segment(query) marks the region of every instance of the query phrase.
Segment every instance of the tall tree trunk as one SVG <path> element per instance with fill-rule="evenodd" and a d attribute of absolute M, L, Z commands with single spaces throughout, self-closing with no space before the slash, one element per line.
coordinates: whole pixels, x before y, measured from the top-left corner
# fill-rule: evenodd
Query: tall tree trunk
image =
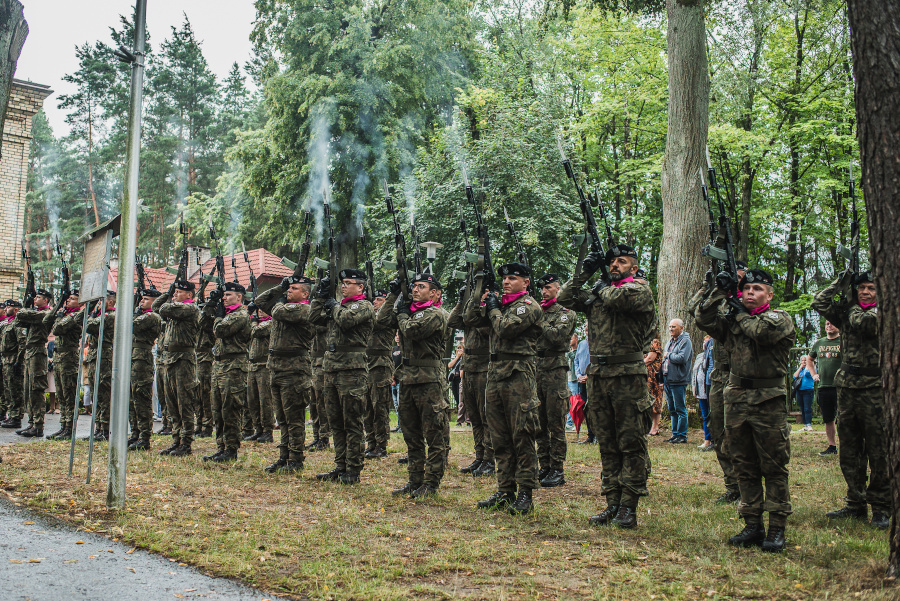
<path fill-rule="evenodd" d="M 660 331 L 664 335 L 667 322 L 676 317 L 684 319 L 695 348 L 700 348 L 701 336 L 692 320 L 687 320 L 686 305 L 702 280 L 707 261 L 699 254 L 707 236 L 706 208 L 702 201 L 699 172 L 705 166 L 704 149 L 707 142 L 709 89 L 703 4 L 698 0 L 667 0 L 667 16 L 668 78 L 669 98 L 666 148 L 662 166 L 661 183 L 663 214 L 663 231 L 657 271 L 659 283 L 658 316 Z"/>
<path fill-rule="evenodd" d="M 896 153 L 900 145 L 900 2 L 893 0 L 881 2 L 849 0 L 848 4 L 855 83 L 855 100 L 861 158 L 861 178 L 866 206 L 872 259 L 878 288 L 879 306 L 878 319 L 885 404 L 885 428 L 888 444 L 888 459 L 893 505 L 893 519 L 889 537 L 890 545 L 887 575 L 895 579 L 900 573 L 900 415 L 900 295 L 900 281 L 896 276 L 900 268 L 900 213 L 896 209 L 896 199 L 900 197 L 900 156 Z"/>
<path fill-rule="evenodd" d="M 17 0 L 0 0 L 0 133 L 3 129 L 10 91 L 19 56 L 29 31 L 28 25 L 24 18 L 23 5 Z"/>

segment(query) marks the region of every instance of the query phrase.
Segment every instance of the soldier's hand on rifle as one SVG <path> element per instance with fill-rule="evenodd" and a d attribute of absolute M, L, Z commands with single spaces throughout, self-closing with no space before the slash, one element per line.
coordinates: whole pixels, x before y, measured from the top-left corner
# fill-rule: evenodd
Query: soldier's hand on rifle
<path fill-rule="evenodd" d="M 605 256 L 599 252 L 593 251 L 586 255 L 582 262 L 582 271 L 588 276 L 593 275 L 601 266 L 605 260 Z"/>
<path fill-rule="evenodd" d="M 218 318 L 224 318 L 226 314 L 226 309 L 223 301 L 219 300 L 215 307 L 215 316 Z"/>
<path fill-rule="evenodd" d="M 252 319 L 257 319 L 258 321 L 258 314 L 257 316 L 258 307 L 255 303 L 251 301 L 247 306 L 247 311 L 253 316 Z"/>
<path fill-rule="evenodd" d="M 330 296 L 330 278 L 326 276 L 321 278 L 317 286 L 316 292 L 316 296 L 323 299 Z"/>
<path fill-rule="evenodd" d="M 398 316 L 405 314 L 410 316 L 412 315 L 411 302 L 405 300 L 400 298 L 395 306 L 395 311 Z"/>
<path fill-rule="evenodd" d="M 461 301 L 465 294 L 467 289 L 468 288 L 464 285 L 465 286 L 460 287 L 458 291 L 458 293 L 460 301 Z"/>
<path fill-rule="evenodd" d="M 284 278 L 283 278 L 280 284 L 280 288 L 282 292 L 286 292 L 289 288 L 291 284 L 290 282 L 290 278 L 286 277 Z"/>
<path fill-rule="evenodd" d="M 489 313 L 495 309 L 500 310 L 500 302 L 497 296 L 493 291 L 489 291 L 484 298 L 485 307 L 487 312 Z"/>
<path fill-rule="evenodd" d="M 746 308 L 741 301 L 734 297 L 729 297 L 726 301 L 729 307 L 729 311 L 727 317 L 732 320 L 735 319 L 738 314 L 743 313 L 748 313 Z"/>
<path fill-rule="evenodd" d="M 30 295 L 26 295 L 23 302 L 23 307 L 27 309 L 31 309 L 33 307 L 34 297 L 35 296 Z"/>
<path fill-rule="evenodd" d="M 401 293 L 401 283 L 398 277 L 389 282 L 389 289 L 392 295 L 399 296 Z"/>
<path fill-rule="evenodd" d="M 709 268 L 705 274 L 705 284 L 707 289 L 711 289 L 715 284 L 715 276 L 712 271 L 712 268 Z"/>
<path fill-rule="evenodd" d="M 210 294 L 208 298 L 208 302 L 214 304 L 219 302 L 223 298 L 224 294 L 224 290 L 217 286 Z"/>
<path fill-rule="evenodd" d="M 610 283 L 600 277 L 596 282 L 592 288 L 592 294 L 596 295 L 600 293 L 601 290 L 610 286 Z"/>
<path fill-rule="evenodd" d="M 729 294 L 734 294 L 737 290 L 738 282 L 732 274 L 726 271 L 721 271 L 715 278 L 716 285 L 720 290 Z"/>
<path fill-rule="evenodd" d="M 176 283 L 174 280 L 170 285 L 166 295 L 170 297 L 170 298 L 173 296 L 176 288 Z"/>
<path fill-rule="evenodd" d="M 324 299 L 324 306 L 327 311 L 332 311 L 335 307 L 339 305 L 336 299 L 330 296 Z"/>
<path fill-rule="evenodd" d="M 257 315 L 253 314 L 251 314 L 250 321 L 252 324 L 256 324 L 259 322 L 259 318 Z M 249 307 L 248 305 L 248 309 L 249 311 Z"/>

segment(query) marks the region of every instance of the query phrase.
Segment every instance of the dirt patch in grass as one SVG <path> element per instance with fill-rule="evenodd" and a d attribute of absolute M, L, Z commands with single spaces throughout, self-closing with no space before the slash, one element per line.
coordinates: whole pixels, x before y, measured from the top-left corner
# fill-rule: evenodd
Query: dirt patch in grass
<path fill-rule="evenodd" d="M 67 478 L 68 445 L 56 441 L 5 447 L 0 468 L 0 485 L 13 502 L 50 514 L 76 525 L 195 566 L 210 574 L 231 577 L 287 597 L 334 599 L 896 599 L 900 591 L 885 586 L 883 569 L 888 552 L 887 535 L 859 522 L 830 524 L 823 513 L 841 505 L 844 488 L 836 457 L 818 457 L 825 438 L 814 433 L 792 437 L 791 481 L 794 512 L 789 521 L 787 552 L 777 557 L 728 547 L 724 540 L 742 528 L 734 506 L 717 506 L 712 501 L 724 491 L 714 453 L 701 453 L 692 445 L 672 446 L 651 438 L 652 473 L 649 498 L 639 508 L 640 527 L 633 531 L 588 527 L 586 519 L 605 505 L 599 495 L 600 457 L 594 445 L 570 444 L 564 487 L 535 491 L 536 513 L 525 518 L 474 510 L 475 502 L 494 492 L 496 481 L 462 476 L 456 469 L 473 458 L 471 433 L 453 432 L 450 465 L 437 498 L 417 502 L 391 496 L 390 491 L 406 482 L 406 469 L 395 461 L 406 448 L 398 434 L 392 438 L 389 457 L 367 462 L 361 485 L 345 487 L 315 481 L 315 474 L 333 467 L 329 452 L 309 454 L 303 474 L 271 476 L 261 470 L 278 455 L 274 445 L 244 444 L 236 463 L 226 466 L 203 464 L 201 456 L 214 450 L 211 440 L 198 440 L 191 458 L 166 458 L 151 454 L 129 455 L 127 505 L 124 511 L 105 510 L 106 446 L 97 445 L 93 484 L 84 484 L 86 443 L 79 443 L 75 478 Z M 168 445 L 167 438 L 154 438 L 155 449 Z"/>

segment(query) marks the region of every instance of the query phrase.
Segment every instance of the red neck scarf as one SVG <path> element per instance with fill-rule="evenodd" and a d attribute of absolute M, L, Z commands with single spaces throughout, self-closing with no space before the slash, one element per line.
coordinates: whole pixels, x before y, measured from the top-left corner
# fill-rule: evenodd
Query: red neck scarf
<path fill-rule="evenodd" d="M 195 299 L 192 298 L 181 301 L 179 301 L 185 304 L 194 303 L 195 301 Z"/>
<path fill-rule="evenodd" d="M 294 304 L 310 304 L 310 302 L 308 299 L 304 299 L 304 300 L 297 301 L 296 303 L 291 303 Z"/>
<path fill-rule="evenodd" d="M 66 316 L 76 312 L 80 310 L 80 308 L 78 307 L 69 307 L 71 308 L 66 308 L 64 312 L 65 312 Z"/>
<path fill-rule="evenodd" d="M 513 302 L 518 299 L 526 295 L 528 290 L 524 290 L 517 293 L 511 294 L 506 294 L 502 295 L 501 302 L 502 305 L 506 305 Z"/>
<path fill-rule="evenodd" d="M 429 307 L 434 307 L 436 308 L 442 306 L 442 301 L 438 300 L 439 301 L 418 301 L 411 303 L 410 309 L 413 313 L 420 310 L 423 310 Z"/>
<path fill-rule="evenodd" d="M 551 298 L 553 299 L 544 300 L 540 301 L 540 305 L 542 309 L 546 310 L 551 307 L 558 302 L 556 298 Z"/>
<path fill-rule="evenodd" d="M 50 306 L 49 305 L 45 305 L 41 307 L 36 307 L 35 309 L 38 311 L 50 310 Z"/>
<path fill-rule="evenodd" d="M 864 304 L 860 301 L 859 305 L 862 309 L 867 310 L 869 309 L 877 306 L 877 301 L 869 304 Z"/>
<path fill-rule="evenodd" d="M 755 309 L 749 310 L 750 315 L 757 315 L 769 310 L 770 306 L 769 303 L 767 303 Z"/>
<path fill-rule="evenodd" d="M 351 302 L 354 302 L 367 299 L 365 293 L 361 294 L 344 298 L 341 301 L 341 306 Z"/>
<path fill-rule="evenodd" d="M 16 318 L 13 316 L 5 316 L 0 321 L 5 322 L 9 322 Z"/>
<path fill-rule="evenodd" d="M 620 280 L 611 282 L 613 285 L 618 288 L 625 284 L 625 283 L 634 282 L 634 280 L 633 276 L 629 276 Z"/>
<path fill-rule="evenodd" d="M 142 314 L 152 313 L 152 309 L 145 309 L 147 310 L 142 310 Z"/>
<path fill-rule="evenodd" d="M 270 316 L 266 316 L 268 317 L 259 317 L 258 320 L 260 322 L 265 322 L 270 320 L 273 318 Z"/>
<path fill-rule="evenodd" d="M 243 305 L 239 303 L 233 305 L 227 306 L 225 307 L 227 315 L 243 306 Z"/>

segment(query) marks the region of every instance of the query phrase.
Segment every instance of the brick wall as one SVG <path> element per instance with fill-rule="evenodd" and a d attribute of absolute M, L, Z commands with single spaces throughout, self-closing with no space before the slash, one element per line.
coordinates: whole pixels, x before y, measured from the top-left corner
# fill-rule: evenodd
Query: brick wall
<path fill-rule="evenodd" d="M 2 137 L 0 168 L 0 301 L 10 298 L 17 298 L 21 295 L 15 288 L 22 284 L 24 267 L 21 257 L 21 240 L 23 236 L 24 208 L 33 116 L 41 109 L 44 100 L 53 92 L 46 86 L 13 79 Z"/>

